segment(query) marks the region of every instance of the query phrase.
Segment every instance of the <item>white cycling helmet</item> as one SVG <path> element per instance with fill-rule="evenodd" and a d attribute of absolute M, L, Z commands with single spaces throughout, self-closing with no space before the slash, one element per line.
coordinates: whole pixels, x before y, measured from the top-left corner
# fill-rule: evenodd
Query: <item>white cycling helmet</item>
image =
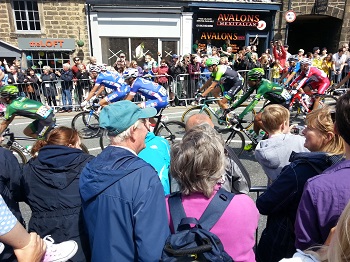
<path fill-rule="evenodd" d="M 126 80 L 130 78 L 136 78 L 138 75 L 138 70 L 136 69 L 130 68 L 126 70 L 123 74 L 123 78 Z"/>
<path fill-rule="evenodd" d="M 303 58 L 300 62 L 301 65 L 306 65 L 304 64 L 311 65 L 312 65 L 312 61 L 308 58 Z"/>
<path fill-rule="evenodd" d="M 99 73 L 101 70 L 99 66 L 91 65 L 89 69 L 91 73 L 92 72 L 96 72 Z"/>

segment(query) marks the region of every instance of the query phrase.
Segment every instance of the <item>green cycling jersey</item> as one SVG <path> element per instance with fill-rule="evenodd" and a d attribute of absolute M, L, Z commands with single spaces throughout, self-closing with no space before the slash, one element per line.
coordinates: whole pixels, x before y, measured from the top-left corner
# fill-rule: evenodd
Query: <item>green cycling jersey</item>
<path fill-rule="evenodd" d="M 8 105 L 7 105 L 5 113 L 5 119 L 8 120 L 15 115 L 17 115 L 27 117 L 33 119 L 39 120 L 43 120 L 47 119 L 49 115 L 53 112 L 52 108 L 48 107 L 37 101 L 29 99 L 25 97 L 19 97 L 15 99 Z"/>
<path fill-rule="evenodd" d="M 232 109 L 235 109 L 243 103 L 248 98 L 249 98 L 252 93 L 256 90 L 256 94 L 254 98 L 241 114 L 239 116 L 240 120 L 241 119 L 254 108 L 262 97 L 263 95 L 265 99 L 266 99 L 273 103 L 277 104 L 281 104 L 285 102 L 286 102 L 286 100 L 290 99 L 290 96 L 287 90 L 286 90 L 281 86 L 270 81 L 266 79 L 262 79 L 258 87 L 250 87 L 246 93 L 232 106 Z"/>

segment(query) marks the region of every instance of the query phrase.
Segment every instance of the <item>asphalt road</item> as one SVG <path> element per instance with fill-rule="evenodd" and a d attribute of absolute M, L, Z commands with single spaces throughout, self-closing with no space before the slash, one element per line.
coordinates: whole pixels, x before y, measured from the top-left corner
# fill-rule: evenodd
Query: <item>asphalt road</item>
<path fill-rule="evenodd" d="M 267 182 L 266 176 L 260 165 L 256 161 L 254 156 L 254 152 L 248 152 L 244 151 L 240 156 L 241 161 L 246 168 L 249 173 L 251 178 L 252 186 L 265 186 Z M 26 118 L 17 117 L 10 126 L 10 130 L 15 133 L 16 136 L 22 136 L 22 131 L 31 121 L 30 119 Z M 167 116 L 169 120 L 180 120 L 182 113 L 188 108 L 184 107 L 171 107 L 164 110 L 163 115 Z M 94 138 L 92 139 L 86 139 L 83 141 L 89 150 L 92 155 L 98 155 L 101 151 L 98 138 Z M 57 122 L 58 125 L 71 126 L 71 122 L 76 112 L 66 113 L 56 114 Z M 31 214 L 29 207 L 26 204 L 22 203 L 20 204 L 22 213 L 27 223 L 28 222 Z M 264 227 L 266 221 L 265 217 L 261 216 L 259 227 L 259 233 Z M 19 142 L 23 146 L 29 145 L 33 143 L 32 141 L 24 141 Z M 256 193 L 249 193 L 253 200 L 257 199 L 256 198 Z M 300 123 L 303 121 L 298 118 L 296 123 Z M 261 102 L 256 109 L 261 108 Z"/>

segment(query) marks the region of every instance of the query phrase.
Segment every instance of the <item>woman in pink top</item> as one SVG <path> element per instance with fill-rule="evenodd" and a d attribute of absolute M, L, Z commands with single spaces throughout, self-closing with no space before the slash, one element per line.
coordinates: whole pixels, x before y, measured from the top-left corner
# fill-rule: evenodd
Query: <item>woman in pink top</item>
<path fill-rule="evenodd" d="M 225 162 L 224 147 L 224 143 L 220 134 L 207 124 L 202 124 L 189 130 L 180 142 L 174 145 L 171 152 L 171 161 L 170 170 L 173 177 L 178 181 L 182 195 L 182 203 L 187 216 L 199 219 L 211 200 L 218 190 L 225 179 L 224 170 Z M 225 250 L 233 259 L 235 262 L 242 261 L 255 261 L 255 255 L 253 251 L 255 232 L 258 224 L 259 214 L 255 205 L 251 198 L 244 194 L 239 194 L 234 196 L 228 207 L 218 221 L 210 231 L 218 236 L 222 242 Z M 168 206 L 167 207 L 170 230 L 174 232 Z"/>

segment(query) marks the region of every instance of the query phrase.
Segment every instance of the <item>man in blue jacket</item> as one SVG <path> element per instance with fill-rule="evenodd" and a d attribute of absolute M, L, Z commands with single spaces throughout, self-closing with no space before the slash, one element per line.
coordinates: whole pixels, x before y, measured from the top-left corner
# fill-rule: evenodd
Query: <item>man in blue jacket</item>
<path fill-rule="evenodd" d="M 168 222 L 165 204 L 163 187 L 154 168 L 141 159 L 137 155 L 145 146 L 145 138 L 149 130 L 149 118 L 155 116 L 157 111 L 153 108 L 141 108 L 129 101 L 124 100 L 109 105 L 103 108 L 100 115 L 100 126 L 106 129 L 110 138 L 111 145 L 106 148 L 96 158 L 86 165 L 80 177 L 80 191 L 82 199 L 83 213 L 89 237 L 92 254 L 92 262 L 97 261 L 159 261 L 166 239 L 170 233 L 168 226 Z"/>

